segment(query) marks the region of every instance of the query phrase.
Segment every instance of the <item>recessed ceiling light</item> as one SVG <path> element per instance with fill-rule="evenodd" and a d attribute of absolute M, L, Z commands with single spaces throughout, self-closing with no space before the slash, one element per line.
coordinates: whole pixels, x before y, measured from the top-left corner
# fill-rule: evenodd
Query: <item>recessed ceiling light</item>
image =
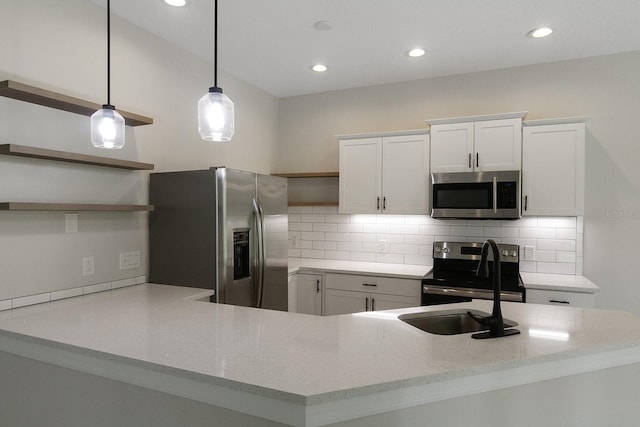
<path fill-rule="evenodd" d="M 332 29 L 334 24 L 328 21 L 318 21 L 314 23 L 314 28 L 319 31 L 328 31 Z"/>
<path fill-rule="evenodd" d="M 327 71 L 328 68 L 324 65 L 322 64 L 318 64 L 311 66 L 310 69 L 315 72 L 317 72 L 319 73 Z"/>
<path fill-rule="evenodd" d="M 186 5 L 188 1 L 189 0 L 164 0 L 165 3 L 171 6 L 180 7 L 182 7 Z"/>
<path fill-rule="evenodd" d="M 553 31 L 551 28 L 546 27 L 542 27 L 533 30 L 529 32 L 529 36 L 535 38 L 541 38 L 549 36 Z"/>
<path fill-rule="evenodd" d="M 407 51 L 407 55 L 414 58 L 423 56 L 426 53 L 425 50 L 424 50 L 420 48 L 414 48 L 414 49 Z"/>

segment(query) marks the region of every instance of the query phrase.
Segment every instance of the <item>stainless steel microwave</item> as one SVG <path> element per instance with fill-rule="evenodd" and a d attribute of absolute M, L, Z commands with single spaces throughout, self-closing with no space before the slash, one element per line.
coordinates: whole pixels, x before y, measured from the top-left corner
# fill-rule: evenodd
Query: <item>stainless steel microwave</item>
<path fill-rule="evenodd" d="M 431 174 L 430 198 L 431 214 L 432 218 L 460 218 L 483 219 L 516 219 L 521 217 L 521 176 L 520 171 L 495 171 L 493 172 L 477 172 L 435 173 Z"/>

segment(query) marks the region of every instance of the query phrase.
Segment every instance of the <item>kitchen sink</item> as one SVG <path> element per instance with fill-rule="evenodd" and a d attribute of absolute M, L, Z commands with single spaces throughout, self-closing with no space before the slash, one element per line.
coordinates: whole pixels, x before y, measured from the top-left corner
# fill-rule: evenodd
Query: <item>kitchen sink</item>
<path fill-rule="evenodd" d="M 454 309 L 450 310 L 442 310 L 436 311 L 404 314 L 397 317 L 402 321 L 417 328 L 429 333 L 441 335 L 452 335 L 483 331 L 490 329 L 487 325 L 483 325 L 471 318 L 467 313 L 470 312 L 477 316 L 483 317 L 490 316 L 490 314 L 482 311 L 469 309 Z M 518 323 L 504 318 L 504 328 L 517 327 Z"/>

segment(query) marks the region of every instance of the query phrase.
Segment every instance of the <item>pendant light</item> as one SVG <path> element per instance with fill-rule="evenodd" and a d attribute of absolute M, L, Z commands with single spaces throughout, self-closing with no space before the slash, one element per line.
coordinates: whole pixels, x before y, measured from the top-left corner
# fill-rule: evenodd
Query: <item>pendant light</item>
<path fill-rule="evenodd" d="M 214 86 L 209 88 L 209 91 L 198 101 L 198 126 L 199 132 L 203 140 L 210 141 L 223 142 L 230 141 L 234 133 L 234 106 L 232 101 L 224 94 L 222 90 L 217 84 L 217 46 L 218 42 L 217 31 L 217 17 L 218 1 L 214 0 Z"/>
<path fill-rule="evenodd" d="M 91 139 L 93 146 L 97 148 L 114 149 L 119 149 L 123 147 L 125 143 L 125 123 L 123 117 L 116 111 L 114 106 L 110 102 L 110 8 L 110 0 L 107 0 L 107 104 L 102 105 L 102 109 L 96 111 L 91 117 Z"/>

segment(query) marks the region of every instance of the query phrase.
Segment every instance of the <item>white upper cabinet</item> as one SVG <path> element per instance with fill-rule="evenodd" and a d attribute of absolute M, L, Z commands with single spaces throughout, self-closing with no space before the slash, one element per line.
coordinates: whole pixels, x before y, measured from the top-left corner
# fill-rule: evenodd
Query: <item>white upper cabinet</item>
<path fill-rule="evenodd" d="M 426 214 L 428 210 L 428 188 L 429 160 L 428 137 L 424 132 L 420 134 L 394 135 L 340 140 L 339 213 L 380 213 L 403 214 Z"/>
<path fill-rule="evenodd" d="M 584 214 L 584 181 L 585 159 L 585 123 L 560 123 L 525 126 L 523 132 L 523 166 L 522 170 L 523 182 L 522 199 L 523 215 L 576 216 Z"/>
<path fill-rule="evenodd" d="M 454 172 L 521 170 L 522 140 L 522 118 L 526 113 L 514 113 L 497 116 L 477 116 L 474 121 L 460 121 L 463 119 L 443 119 L 427 121 L 431 126 L 431 173 Z"/>

